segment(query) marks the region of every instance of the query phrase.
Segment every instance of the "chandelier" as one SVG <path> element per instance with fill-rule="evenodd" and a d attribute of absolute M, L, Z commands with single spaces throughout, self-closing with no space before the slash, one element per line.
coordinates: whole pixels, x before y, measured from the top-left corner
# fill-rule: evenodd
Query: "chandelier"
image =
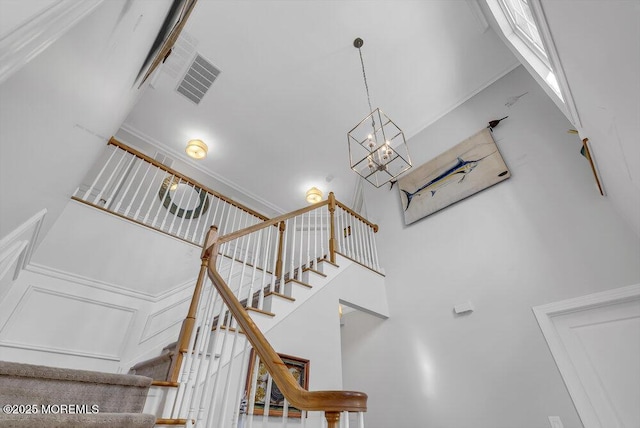
<path fill-rule="evenodd" d="M 370 113 L 347 134 L 351 169 L 360 175 L 377 188 L 395 179 L 401 174 L 412 167 L 403 131 L 379 108 L 372 109 L 361 48 L 364 41 L 360 38 L 356 38 L 353 43 L 359 52 L 364 82 Z"/>

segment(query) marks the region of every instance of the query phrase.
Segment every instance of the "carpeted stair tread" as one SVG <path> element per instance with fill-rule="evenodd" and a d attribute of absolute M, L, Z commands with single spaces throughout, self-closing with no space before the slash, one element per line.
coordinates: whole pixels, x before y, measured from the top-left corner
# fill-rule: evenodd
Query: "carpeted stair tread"
<path fill-rule="evenodd" d="M 30 378 L 35 378 L 66 381 L 83 382 L 140 387 L 148 387 L 151 383 L 151 379 L 143 376 L 127 375 L 92 371 L 61 368 L 0 361 L 0 375 Z"/>
<path fill-rule="evenodd" d="M 169 350 L 165 348 L 161 354 L 155 357 L 137 364 L 129 370 L 129 374 L 134 375 L 146 376 L 155 380 L 167 380 L 174 355 L 173 350 Z"/>
<path fill-rule="evenodd" d="M 0 427 L 8 428 L 77 428 L 151 428 L 155 425 L 156 417 L 150 414 L 134 413 L 107 413 L 85 414 L 48 414 L 26 415 L 5 415 L 0 412 Z"/>
<path fill-rule="evenodd" d="M 93 406 L 97 405 L 101 413 L 142 413 L 152 379 L 147 377 L 80 370 L 76 370 L 8 362 L 0 362 L 0 404 L 38 404 L 61 405 L 65 404 Z"/>

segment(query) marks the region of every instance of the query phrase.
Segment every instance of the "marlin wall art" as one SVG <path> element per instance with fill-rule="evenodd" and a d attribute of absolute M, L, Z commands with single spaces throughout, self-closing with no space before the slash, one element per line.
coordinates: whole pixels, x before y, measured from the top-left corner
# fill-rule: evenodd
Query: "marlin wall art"
<path fill-rule="evenodd" d="M 484 129 L 398 180 L 398 184 L 406 224 L 410 224 L 441 209 L 510 177 L 510 173 L 488 129 Z"/>

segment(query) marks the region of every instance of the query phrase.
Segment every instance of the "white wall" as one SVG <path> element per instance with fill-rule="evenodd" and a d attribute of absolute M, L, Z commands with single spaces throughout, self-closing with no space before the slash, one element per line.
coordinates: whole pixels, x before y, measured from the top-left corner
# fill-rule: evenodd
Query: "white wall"
<path fill-rule="evenodd" d="M 637 236 L 614 211 L 609 200 L 598 195 L 588 163 L 579 153 L 581 142 L 567 131 L 571 125 L 521 66 L 408 141 L 414 165 L 421 165 L 484 127 L 489 120 L 509 115 L 495 130 L 494 138 L 512 174 L 512 178 L 417 222 L 405 228 L 397 190 L 365 188 L 370 220 L 379 224 L 378 243 L 381 264 L 385 268 L 391 318 L 385 321 L 356 314 L 343 328 L 343 367 L 345 388 L 366 391 L 370 396 L 367 426 L 371 428 L 427 426 L 453 428 L 536 428 L 548 426 L 548 415 L 560 416 L 566 428 L 578 428 L 582 426 L 532 312 L 532 306 L 635 283 L 640 279 L 640 243 Z M 455 316 L 452 306 L 469 300 L 476 306 L 471 315 Z M 511 109 L 504 106 L 507 98 L 527 92 Z"/>
<path fill-rule="evenodd" d="M 581 136 L 589 138 L 594 158 L 599 166 L 604 187 L 615 208 L 640 237 L 640 147 L 638 143 L 640 132 L 640 52 L 640 4 L 636 1 L 626 1 L 620 0 L 581 2 L 542 0 L 543 9 L 579 114 L 581 125 Z"/>
<path fill-rule="evenodd" d="M 134 81 L 167 12 L 170 1 L 110 1 L 105 2 L 39 55 L 1 84 L 0 89 L 0 198 L 2 205 L 0 212 L 0 237 L 5 236 L 27 219 L 45 207 L 48 211 L 42 230 L 44 235 L 55 221 L 72 193 L 111 135 L 115 133 L 140 94 Z M 12 13 L 11 4 L 3 4 L 3 12 Z"/>
<path fill-rule="evenodd" d="M 16 281 L 0 281 L 0 360 L 16 361 L 53 366 L 117 372 L 126 372 L 136 363 L 159 355 L 163 347 L 177 340 L 181 325 L 186 315 L 200 266 L 200 249 L 182 241 L 74 201 L 68 201 L 67 206 L 33 255 L 24 260 L 26 267 Z M 31 225 L 11 242 L 33 241 L 35 226 Z M 6 253 L 0 242 L 0 256 Z M 7 278 L 14 279 L 13 272 L 7 272 Z M 3 266 L 0 258 L 0 275 Z"/>

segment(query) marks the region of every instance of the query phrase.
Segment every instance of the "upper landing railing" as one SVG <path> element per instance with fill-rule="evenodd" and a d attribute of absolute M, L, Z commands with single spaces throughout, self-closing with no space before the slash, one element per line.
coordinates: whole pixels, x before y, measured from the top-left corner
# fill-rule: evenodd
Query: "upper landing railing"
<path fill-rule="evenodd" d="M 199 246 L 204 244 L 205 235 L 211 225 L 217 225 L 220 237 L 270 220 L 265 216 L 213 190 L 208 187 L 116 140 L 111 138 L 102 157 L 75 192 L 72 199 Z M 340 202 L 331 194 L 329 198 L 300 216 L 275 223 L 276 228 L 282 229 L 280 235 L 284 249 L 288 248 L 289 260 L 286 266 L 280 264 L 278 275 L 285 271 L 294 276 L 294 261 L 313 260 L 313 256 L 335 261 L 335 255 L 340 254 L 377 272 L 381 272 L 374 235 L 379 228 Z M 293 234 L 291 230 L 298 230 L 306 233 Z M 229 247 L 230 254 L 222 254 L 230 257 L 233 249 Z"/>
<path fill-rule="evenodd" d="M 217 192 L 141 153 L 112 138 L 97 165 L 88 175 L 72 196 L 73 199 L 199 246 L 203 245 L 206 232 L 212 224 L 217 224 L 226 234 L 264 221 L 267 217 Z"/>

